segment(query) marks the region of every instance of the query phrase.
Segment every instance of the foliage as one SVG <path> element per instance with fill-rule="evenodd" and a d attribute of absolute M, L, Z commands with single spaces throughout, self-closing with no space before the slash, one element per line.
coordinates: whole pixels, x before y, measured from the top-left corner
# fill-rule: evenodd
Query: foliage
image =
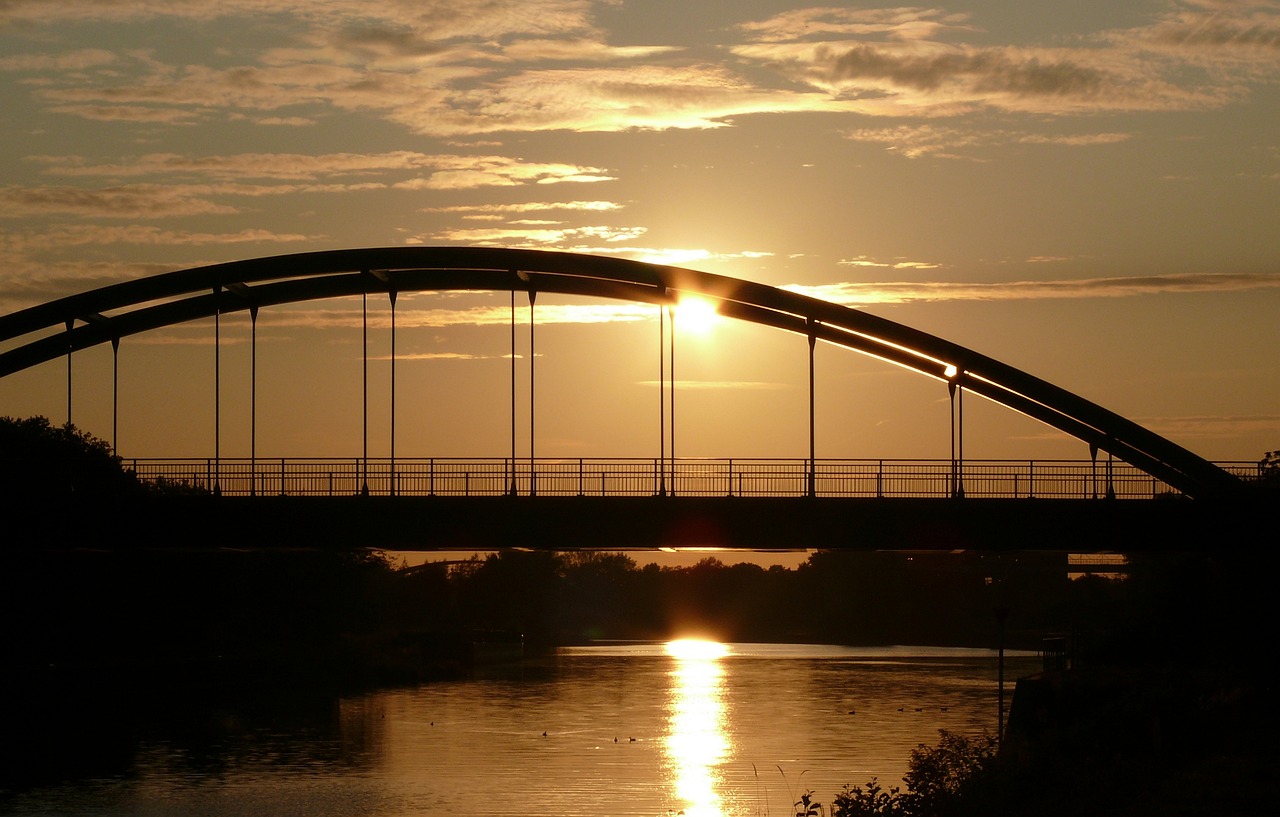
<path fill-rule="evenodd" d="M 1267 487 L 1280 489 L 1280 450 L 1266 452 L 1258 464 L 1259 478 L 1260 483 Z"/>
<path fill-rule="evenodd" d="M 133 471 L 124 467 L 122 459 L 114 453 L 109 443 L 71 424 L 56 426 L 46 417 L 38 416 L 21 419 L 5 416 L 0 418 L 0 493 L 10 498 L 25 499 L 47 498 L 72 495 L 79 497 L 111 497 L 139 493 L 190 494 L 206 492 L 187 483 L 163 479 L 153 483 L 141 481 Z"/>
<path fill-rule="evenodd" d="M 813 799 L 812 792 L 806 790 L 794 804 L 795 812 L 795 817 L 819 817 L 825 813 L 821 804 Z"/>
<path fill-rule="evenodd" d="M 921 746 L 912 751 L 904 781 L 909 786 L 908 799 L 915 814 L 939 814 L 947 812 L 952 804 L 984 782 L 994 764 L 997 747 L 996 738 L 985 732 L 976 737 L 967 737 L 940 729 L 940 741 L 936 747 Z"/>
<path fill-rule="evenodd" d="M 997 745 L 994 738 L 986 733 L 976 737 L 968 737 L 940 729 L 940 742 L 935 748 L 921 745 L 910 753 L 909 770 L 903 778 L 909 789 L 904 792 L 895 786 L 885 791 L 874 777 L 865 788 L 847 786 L 833 800 L 832 817 L 932 817 L 978 813 L 995 762 Z"/>
<path fill-rule="evenodd" d="M 901 790 L 897 787 L 892 787 L 886 791 L 880 785 L 877 778 L 872 777 L 865 790 L 859 786 L 848 787 L 847 783 L 843 790 L 833 798 L 833 817 L 901 817 L 906 814 Z"/>
<path fill-rule="evenodd" d="M 0 416 L 0 489 L 8 496 L 44 496 L 70 493 L 83 494 L 113 493 L 137 487 L 136 477 L 122 467 L 120 459 L 112 452 L 110 444 L 69 424 L 55 427 L 47 417 L 39 416 L 22 419 Z"/>

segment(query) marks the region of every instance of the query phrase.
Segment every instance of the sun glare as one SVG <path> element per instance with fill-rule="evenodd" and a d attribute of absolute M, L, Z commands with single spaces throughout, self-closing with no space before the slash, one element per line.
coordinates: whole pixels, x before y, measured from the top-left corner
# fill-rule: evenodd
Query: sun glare
<path fill-rule="evenodd" d="M 714 327 L 720 317 L 714 303 L 707 299 L 695 297 L 684 297 L 679 300 L 674 311 L 674 326 L 680 330 L 697 334 L 706 334 Z"/>
<path fill-rule="evenodd" d="M 682 660 L 714 660 L 727 656 L 729 651 L 726 645 L 718 642 L 699 639 L 679 639 L 666 643 L 666 651 L 671 657 Z"/>

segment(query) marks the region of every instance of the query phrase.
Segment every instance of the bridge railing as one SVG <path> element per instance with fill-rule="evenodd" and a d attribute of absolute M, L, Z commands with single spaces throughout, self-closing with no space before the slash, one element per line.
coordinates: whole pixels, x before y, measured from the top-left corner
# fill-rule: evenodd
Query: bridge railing
<path fill-rule="evenodd" d="M 693 459 L 558 459 L 536 460 L 436 458 L 424 459 L 312 459 L 302 458 L 140 459 L 125 460 L 142 480 L 177 484 L 228 495 L 340 496 L 362 494 L 420 496 L 499 496 L 509 494 L 555 496 L 649 496 L 662 494 L 694 496 L 792 497 L 812 494 L 819 497 L 888 497 L 943 498 L 958 495 L 979 498 L 1096 498 L 1147 499 L 1175 493 L 1168 485 L 1123 462 L 1056 460 L 1015 461 L 1011 460 L 825 459 Z M 1251 462 L 1218 463 L 1244 480 L 1258 477 L 1258 465 Z"/>

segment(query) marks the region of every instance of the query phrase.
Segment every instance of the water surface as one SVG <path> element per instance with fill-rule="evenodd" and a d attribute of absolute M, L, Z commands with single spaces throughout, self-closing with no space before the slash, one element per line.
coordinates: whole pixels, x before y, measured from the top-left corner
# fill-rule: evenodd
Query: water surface
<path fill-rule="evenodd" d="M 175 718 L 139 729 L 124 761 L 112 769 L 12 793 L 0 800 L 0 813 L 18 815 L 281 816 L 420 815 L 685 815 L 692 817 L 785 814 L 805 790 L 826 805 L 845 783 L 899 785 L 911 748 L 936 742 L 939 728 L 966 733 L 996 730 L 997 663 L 994 651 L 905 647 L 855 648 L 820 645 L 727 644 L 686 647 L 645 643 L 563 648 L 552 659 L 481 671 L 474 679 L 379 691 L 323 702 L 204 709 L 202 700 L 170 702 Z M 1036 659 L 1024 653 L 1007 658 L 1006 678 L 1036 671 Z"/>

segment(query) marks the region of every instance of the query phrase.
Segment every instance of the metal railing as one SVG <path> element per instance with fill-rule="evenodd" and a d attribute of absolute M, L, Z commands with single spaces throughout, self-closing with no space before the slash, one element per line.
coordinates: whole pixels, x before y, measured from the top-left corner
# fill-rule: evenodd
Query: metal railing
<path fill-rule="evenodd" d="M 510 494 L 548 496 L 676 496 L 816 497 L 975 498 L 1093 498 L 1148 499 L 1176 493 L 1169 485 L 1123 462 L 1058 460 L 952 460 L 766 459 L 555 459 L 537 460 L 433 458 L 427 459 L 290 459 L 134 459 L 124 461 L 143 480 L 176 484 L 227 495 L 341 496 L 361 494 L 419 496 L 498 496 Z M 1217 465 L 1246 480 L 1259 476 L 1256 462 L 1224 462 Z"/>

